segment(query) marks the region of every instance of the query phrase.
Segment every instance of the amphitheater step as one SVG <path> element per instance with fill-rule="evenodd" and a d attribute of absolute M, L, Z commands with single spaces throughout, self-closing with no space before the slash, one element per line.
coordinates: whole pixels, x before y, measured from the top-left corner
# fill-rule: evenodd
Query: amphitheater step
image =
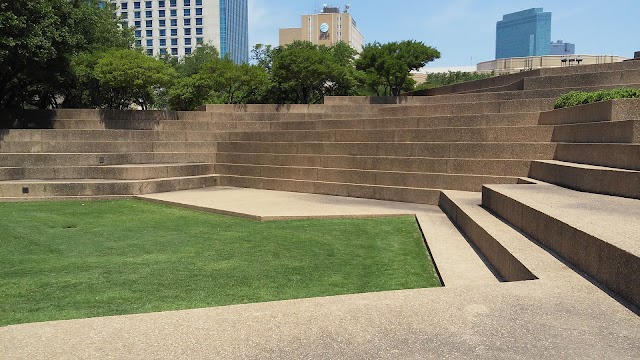
<path fill-rule="evenodd" d="M 298 154 L 321 155 L 387 156 L 408 157 L 413 156 L 435 158 L 501 159 L 553 159 L 556 143 L 510 143 L 494 142 L 470 143 L 458 142 L 454 143 L 418 142 L 393 143 L 385 142 L 374 143 L 370 142 L 343 142 L 321 143 L 293 142 L 226 142 L 222 141 L 217 144 L 217 152 L 234 153 Z"/>
<path fill-rule="evenodd" d="M 640 106 L 640 99 L 618 99 L 564 108 L 540 113 L 539 118 L 539 124 L 544 125 L 555 125 L 596 122 L 610 121 L 639 120 Z"/>
<path fill-rule="evenodd" d="M 378 110 L 378 114 L 386 116 L 415 116 L 438 115 L 453 115 L 476 114 L 501 113 L 515 113 L 538 112 L 552 109 L 556 99 L 527 99 L 525 100 L 516 100 L 498 101 L 476 102 L 444 104 L 418 105 L 400 105 L 384 107 Z"/>
<path fill-rule="evenodd" d="M 636 306 L 640 306 L 640 220 L 640 200 L 579 192 L 552 185 L 488 185 L 483 188 L 482 205 L 518 229 L 552 250 L 564 258 L 569 262 Z"/>
<path fill-rule="evenodd" d="M 200 176 L 162 178 L 143 180 L 119 180 L 85 179 L 52 180 L 30 179 L 11 181 L 0 181 L 0 199 L 7 198 L 14 200 L 18 198 L 30 199 L 35 198 L 68 196 L 75 197 L 85 197 L 119 195 L 134 195 L 192 189 L 218 185 L 218 175 L 202 175 Z"/>
<path fill-rule="evenodd" d="M 564 268 L 561 263 L 557 262 L 553 257 L 537 246 L 516 230 L 512 228 L 481 207 L 481 194 L 477 193 L 446 190 L 442 192 L 439 201 L 439 206 L 449 217 L 452 221 L 494 268 L 504 282 L 534 280 L 540 278 L 550 279 L 557 276 Z"/>
<path fill-rule="evenodd" d="M 483 184 L 517 184 L 518 177 L 460 174 L 450 174 L 400 171 L 361 170 L 339 168 L 330 168 L 260 165 L 230 164 L 216 163 L 216 173 L 227 175 L 298 180 L 307 181 L 372 185 L 405 187 L 413 188 L 448 189 L 471 191 L 480 191 Z"/>
<path fill-rule="evenodd" d="M 59 179 L 103 179 L 126 180 L 144 180 L 148 179 L 193 176 L 212 174 L 214 173 L 214 164 L 191 163 L 193 164 L 140 164 L 89 166 L 58 166 L 36 167 L 0 167 L 0 181 L 7 180 L 34 179 L 50 180 Z"/>
<path fill-rule="evenodd" d="M 640 120 L 624 120 L 626 121 L 598 122 L 555 126 L 553 132 L 552 141 L 556 142 L 577 143 L 640 143 Z"/>
<path fill-rule="evenodd" d="M 532 162 L 529 176 L 532 178 L 576 190 L 594 193 L 626 197 L 640 199 L 640 171 L 629 170 L 598 166 L 572 163 L 553 160 Z"/>
<path fill-rule="evenodd" d="M 480 127 L 411 129 L 351 130 L 293 130 L 229 133 L 229 141 L 284 142 L 406 142 L 550 142 L 555 128 L 548 126 L 536 126 Z"/>
<path fill-rule="evenodd" d="M 313 155 L 300 154 L 296 155 L 286 154 L 241 153 L 216 153 L 218 163 L 256 165 L 291 166 L 297 166 L 367 170 L 399 171 L 463 174 L 509 176 L 525 176 L 529 173 L 530 160 L 492 159 L 456 159 L 413 157 L 370 156 Z"/>
<path fill-rule="evenodd" d="M 0 153 L 108 153 L 131 152 L 215 152 L 215 143 L 210 141 L 2 141 L 0 144 Z"/>
<path fill-rule="evenodd" d="M 212 163 L 215 159 L 215 155 L 210 152 L 199 153 L 171 152 L 139 152 L 135 153 L 0 153 L 0 165 L 7 167 L 35 167 L 58 166 L 86 166 L 109 165 L 144 164 L 181 163 Z"/>
<path fill-rule="evenodd" d="M 561 161 L 602 166 L 616 168 L 632 170 L 640 170 L 640 144 L 557 144 L 555 156 L 553 159 Z"/>
<path fill-rule="evenodd" d="M 524 90 L 530 90 L 552 88 L 565 87 L 569 84 L 583 84 L 591 86 L 606 85 L 631 84 L 640 83 L 640 71 L 635 69 L 633 70 L 605 71 L 601 72 L 544 76 L 529 78 L 524 79 Z"/>

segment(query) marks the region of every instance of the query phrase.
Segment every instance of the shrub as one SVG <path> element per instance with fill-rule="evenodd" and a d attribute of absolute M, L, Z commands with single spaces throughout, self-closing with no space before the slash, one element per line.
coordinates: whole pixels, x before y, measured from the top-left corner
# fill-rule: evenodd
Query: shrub
<path fill-rule="evenodd" d="M 640 98 L 640 89 L 626 88 L 618 88 L 620 89 L 602 90 L 593 92 L 573 91 L 559 97 L 556 101 L 554 108 L 557 109 L 608 100 L 626 98 Z"/>

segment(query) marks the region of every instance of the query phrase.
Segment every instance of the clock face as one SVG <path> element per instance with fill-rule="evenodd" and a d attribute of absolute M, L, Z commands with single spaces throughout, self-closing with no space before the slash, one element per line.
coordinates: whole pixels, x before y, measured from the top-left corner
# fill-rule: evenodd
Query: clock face
<path fill-rule="evenodd" d="M 320 26 L 320 31 L 323 33 L 327 33 L 329 30 L 329 25 L 326 23 L 322 23 Z"/>

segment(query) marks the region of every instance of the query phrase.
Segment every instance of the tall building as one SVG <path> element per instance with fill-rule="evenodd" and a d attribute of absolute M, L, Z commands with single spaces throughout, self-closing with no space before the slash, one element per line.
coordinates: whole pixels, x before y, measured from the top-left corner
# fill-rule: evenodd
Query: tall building
<path fill-rule="evenodd" d="M 561 40 L 557 40 L 559 41 L 553 42 L 551 44 L 550 51 L 549 55 L 574 55 L 575 53 L 575 44 L 569 43 L 565 43 Z"/>
<path fill-rule="evenodd" d="M 551 12 L 544 12 L 542 8 L 534 8 L 526 10 L 504 15 L 502 20 L 497 22 L 496 31 L 496 59 L 518 57 L 539 56 L 548 55 L 550 51 L 551 37 Z"/>
<path fill-rule="evenodd" d="M 131 0 L 111 0 L 118 8 L 117 13 L 127 25 L 134 28 L 136 45 L 145 48 L 148 55 L 161 55 L 168 54 L 176 56 L 182 56 L 192 53 L 200 44 L 211 44 L 219 50 L 222 56 L 229 55 L 236 63 L 247 62 L 249 57 L 248 30 L 248 0 L 149 0 L 145 1 Z"/>
<path fill-rule="evenodd" d="M 349 12 L 349 5 L 346 6 L 342 13 L 338 7 L 330 7 L 325 5 L 321 13 L 305 15 L 302 15 L 301 28 L 288 28 L 279 30 L 279 46 L 290 44 L 297 40 L 309 41 L 315 44 L 330 46 L 342 41 L 346 43 L 360 53 L 364 45 L 364 37 L 358 29 L 355 21 Z"/>

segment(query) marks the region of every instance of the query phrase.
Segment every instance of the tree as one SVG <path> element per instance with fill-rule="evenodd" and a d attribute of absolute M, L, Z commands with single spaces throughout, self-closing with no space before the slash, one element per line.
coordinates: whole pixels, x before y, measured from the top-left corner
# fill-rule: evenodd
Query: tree
<path fill-rule="evenodd" d="M 424 67 L 427 63 L 436 59 L 440 58 L 440 53 L 434 48 L 427 46 L 421 42 L 410 40 L 399 42 L 393 42 L 382 44 L 377 42 L 365 45 L 364 49 L 355 63 L 358 70 L 363 71 L 366 75 L 364 79 L 369 88 L 379 94 L 381 83 L 384 95 L 390 95 L 398 96 L 402 91 L 412 88 L 412 80 L 410 77 L 410 72 Z"/>
<path fill-rule="evenodd" d="M 179 61 L 176 67 L 179 76 L 184 77 L 188 77 L 199 73 L 205 65 L 209 64 L 219 59 L 220 55 L 217 49 L 211 45 L 203 45 L 195 49 L 193 53 L 185 56 Z"/>
<path fill-rule="evenodd" d="M 176 76 L 175 70 L 160 60 L 145 55 L 137 50 L 128 49 L 126 50 L 112 50 L 105 53 L 103 57 L 98 60 L 94 70 L 94 75 L 106 95 L 105 106 L 109 108 L 122 109 L 128 108 L 132 104 L 138 104 L 144 111 L 153 105 L 154 94 L 170 86 Z"/>
<path fill-rule="evenodd" d="M 120 28 L 118 19 L 113 18 L 113 8 L 108 4 L 101 6 L 99 0 L 0 0 L 0 84 L 0 108 L 32 106 L 43 108 L 57 105 L 57 96 L 65 94 L 66 90 L 76 86 L 72 64 L 73 57 L 83 52 L 89 52 L 116 46 L 128 46 L 134 41 L 129 30 Z"/>

